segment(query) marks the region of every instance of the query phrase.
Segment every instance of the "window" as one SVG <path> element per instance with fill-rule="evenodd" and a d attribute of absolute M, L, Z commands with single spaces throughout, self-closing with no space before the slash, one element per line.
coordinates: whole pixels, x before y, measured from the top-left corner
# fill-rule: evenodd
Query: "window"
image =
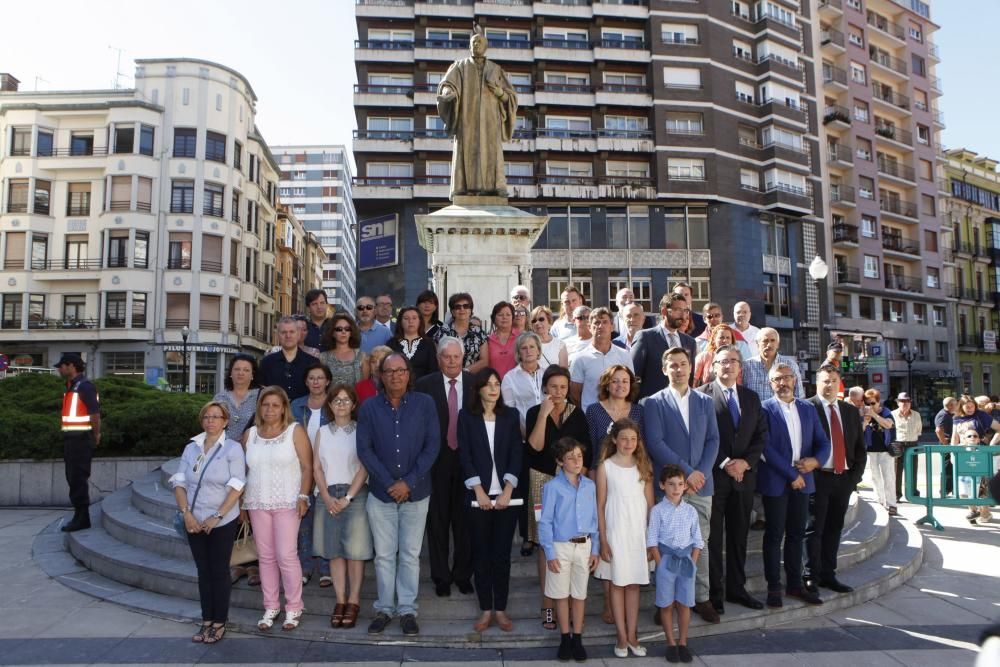
<path fill-rule="evenodd" d="M 918 124 L 917 127 L 917 139 L 919 143 L 926 145 L 930 145 L 931 141 L 930 129 L 927 126 Z"/>
<path fill-rule="evenodd" d="M 34 185 L 35 185 L 33 206 L 33 211 L 35 214 L 46 215 L 50 215 L 51 191 L 51 181 L 36 179 Z"/>
<path fill-rule="evenodd" d="M 69 269 L 84 269 L 89 267 L 88 238 L 86 235 L 68 235 L 66 239 L 64 268 Z"/>
<path fill-rule="evenodd" d="M 28 311 L 28 328 L 35 328 L 43 324 L 45 317 L 45 294 L 29 294 Z"/>
<path fill-rule="evenodd" d="M 234 139 L 233 164 L 233 168 L 238 171 L 242 171 L 242 159 L 243 147 L 240 141 Z"/>
<path fill-rule="evenodd" d="M 920 76 L 926 76 L 926 62 L 924 58 L 915 54 L 911 54 L 911 69 L 913 74 Z"/>
<path fill-rule="evenodd" d="M 32 234 L 31 241 L 31 267 L 34 269 L 44 269 L 47 267 L 48 251 L 48 236 L 37 232 Z"/>
<path fill-rule="evenodd" d="M 861 235 L 867 238 L 878 238 L 878 221 L 874 216 L 868 215 L 861 215 Z"/>
<path fill-rule="evenodd" d="M 668 112 L 666 120 L 666 129 L 668 133 L 677 134 L 690 134 L 699 135 L 703 134 L 703 117 L 701 113 L 688 113 Z"/>
<path fill-rule="evenodd" d="M 174 134 L 173 157 L 178 158 L 194 158 L 196 155 L 196 143 L 197 141 L 196 130 L 192 128 L 174 128 Z"/>
<path fill-rule="evenodd" d="M 92 133 L 82 133 L 74 132 L 71 134 L 70 147 L 70 152 L 72 156 L 86 156 L 93 155 L 94 138 Z"/>
<path fill-rule="evenodd" d="M 588 39 L 588 34 L 586 30 L 573 30 L 562 28 L 543 28 L 543 39 L 546 41 L 564 41 L 580 43 L 586 43 Z"/>
<path fill-rule="evenodd" d="M 761 143 L 766 147 L 777 145 L 794 150 L 802 150 L 803 139 L 801 134 L 778 127 L 774 126 L 767 126 L 761 129 Z"/>
<path fill-rule="evenodd" d="M 759 86 L 759 94 L 762 104 L 776 102 L 791 108 L 797 109 L 801 108 L 800 91 L 777 83 L 772 81 L 768 81 Z"/>
<path fill-rule="evenodd" d="M 368 29 L 368 48 L 393 48 L 393 43 L 402 43 L 412 45 L 414 38 L 414 32 L 409 30 Z"/>
<path fill-rule="evenodd" d="M 929 110 L 928 97 L 926 91 L 920 89 L 914 88 L 913 94 L 914 106 L 919 109 L 925 111 Z"/>
<path fill-rule="evenodd" d="M 130 209 L 131 205 L 131 188 L 132 176 L 111 176 L 111 193 L 110 210 L 115 211 L 126 211 Z"/>
<path fill-rule="evenodd" d="M 764 172 L 764 177 L 765 191 L 779 190 L 803 196 L 807 196 L 809 192 L 807 188 L 805 177 L 804 175 L 791 172 L 781 169 L 769 169 Z"/>
<path fill-rule="evenodd" d="M 140 125 L 140 137 L 139 152 L 144 155 L 153 156 L 154 152 L 154 144 L 155 130 L 152 126 L 144 125 Z"/>
<path fill-rule="evenodd" d="M 928 216 L 932 216 L 936 215 L 936 202 L 934 196 L 925 194 L 921 194 L 921 208 L 924 215 Z"/>
<path fill-rule="evenodd" d="M 29 183 L 28 179 L 10 179 L 8 186 L 7 213 L 27 213 L 28 207 L 28 199 Z"/>
<path fill-rule="evenodd" d="M 884 321 L 899 323 L 905 322 L 905 302 L 884 298 L 882 300 L 883 315 L 882 316 Z"/>
<path fill-rule="evenodd" d="M 661 39 L 664 44 L 699 44 L 699 37 L 698 26 L 693 24 L 667 23 L 661 24 Z"/>
<path fill-rule="evenodd" d="M 949 344 L 945 341 L 935 341 L 935 348 L 936 360 L 940 362 L 947 362 L 949 354 Z"/>
<path fill-rule="evenodd" d="M 855 83 L 866 84 L 866 74 L 865 67 L 857 62 L 851 61 L 850 66 L 851 78 Z"/>
<path fill-rule="evenodd" d="M 172 232 L 169 234 L 168 257 L 168 269 L 191 269 L 191 233 L 187 232 Z"/>
<path fill-rule="evenodd" d="M 880 275 L 880 271 L 879 258 L 876 256 L 868 255 L 864 255 L 864 277 L 874 279 L 878 279 Z"/>
<path fill-rule="evenodd" d="M 940 273 L 940 269 L 936 267 L 926 267 L 926 286 L 930 288 L 940 288 L 941 284 Z"/>
<path fill-rule="evenodd" d="M 148 268 L 148 253 L 150 234 L 145 231 L 137 231 L 135 234 L 135 242 L 133 254 L 133 267 L 144 269 Z"/>
<path fill-rule="evenodd" d="M 847 317 L 848 318 L 853 316 L 852 313 L 850 295 L 837 292 L 834 295 L 833 308 L 835 317 L 843 318 Z"/>
<path fill-rule="evenodd" d="M 36 154 L 39 156 L 53 156 L 54 140 L 53 132 L 39 129 L 37 135 L 37 141 Z"/>
<path fill-rule="evenodd" d="M 22 294 L 17 294 L 5 293 L 2 297 L 2 320 L 0 320 L 0 328 L 7 329 L 20 329 L 22 326 L 23 308 L 23 298 Z"/>
<path fill-rule="evenodd" d="M 231 221 L 235 223 L 240 223 L 240 213 L 241 203 L 240 192 L 233 187 L 232 193 L 231 210 Z"/>
<path fill-rule="evenodd" d="M 701 89 L 701 72 L 698 68 L 664 67 L 664 83 L 667 88 L 694 89 Z"/>
<path fill-rule="evenodd" d="M 206 131 L 206 140 L 205 159 L 207 160 L 226 163 L 226 146 L 227 142 L 226 135 L 210 131 Z"/>
<path fill-rule="evenodd" d="M 367 177 L 387 180 L 412 179 L 413 173 L 413 165 L 409 163 L 370 163 L 366 166 L 366 170 Z"/>
<path fill-rule="evenodd" d="M 30 156 L 31 152 L 32 132 L 32 127 L 21 127 L 17 128 L 13 128 L 10 151 L 10 156 Z"/>
<path fill-rule="evenodd" d="M 705 168 L 703 159 L 695 158 L 668 158 L 668 178 L 672 180 L 687 180 L 700 181 L 705 180 Z"/>
<path fill-rule="evenodd" d="M 114 153 L 119 154 L 134 153 L 135 134 L 135 130 L 134 126 L 115 126 L 114 133 Z"/>
<path fill-rule="evenodd" d="M 770 274 L 764 274 L 765 304 L 765 314 L 770 315 L 784 317 L 790 317 L 789 276 Z"/>
<path fill-rule="evenodd" d="M 179 180 L 172 181 L 171 200 L 171 213 L 193 213 L 194 189 L 194 185 L 193 181 Z"/>
<path fill-rule="evenodd" d="M 222 236 L 207 234 L 202 234 L 201 271 L 221 273 L 223 268 L 223 243 L 224 239 Z"/>
<path fill-rule="evenodd" d="M 86 295 L 65 295 L 63 298 L 63 313 L 62 318 L 65 323 L 72 323 L 83 322 L 86 318 Z"/>
<path fill-rule="evenodd" d="M 754 89 L 752 85 L 739 81 L 735 81 L 735 93 L 738 101 L 753 105 L 755 98 Z"/>
<path fill-rule="evenodd" d="M 756 191 L 760 189 L 760 182 L 759 173 L 752 169 L 744 168 L 740 168 L 740 182 L 741 188 Z"/>
<path fill-rule="evenodd" d="M 544 82 L 547 84 L 555 84 L 559 86 L 566 86 L 575 87 L 588 86 L 590 82 L 589 74 L 585 73 L 565 72 L 544 72 Z"/>
<path fill-rule="evenodd" d="M 862 48 L 864 47 L 864 41 L 862 29 L 853 25 L 849 25 L 848 34 L 848 40 L 850 43 Z"/>
<path fill-rule="evenodd" d="M 924 250 L 930 252 L 939 252 L 938 239 L 938 233 L 932 230 L 924 230 Z"/>
<path fill-rule="evenodd" d="M 628 136 L 632 133 L 646 132 L 648 126 L 648 119 L 644 117 L 606 115 L 604 118 L 604 134 L 607 136 Z"/>
<path fill-rule="evenodd" d="M 859 185 L 858 192 L 858 196 L 864 199 L 874 200 L 874 181 L 872 178 L 865 176 L 859 176 L 858 181 Z"/>
<path fill-rule="evenodd" d="M 107 328 L 124 328 L 126 323 L 127 301 L 127 292 L 108 292 L 106 296 L 105 321 L 103 325 Z"/>
<path fill-rule="evenodd" d="M 874 298 L 866 296 L 858 296 L 859 310 L 859 317 L 862 319 L 875 320 L 875 311 Z"/>
<path fill-rule="evenodd" d="M 872 161 L 872 142 L 869 140 L 858 136 L 856 139 L 857 144 L 856 149 L 856 156 L 860 159 L 868 161 Z"/>
<path fill-rule="evenodd" d="M 127 250 L 129 235 L 127 231 L 112 231 L 108 244 L 108 249 L 107 268 L 122 268 L 127 266 Z"/>
<path fill-rule="evenodd" d="M 750 43 L 737 39 L 733 39 L 732 48 L 733 56 L 739 59 L 749 61 L 753 61 L 752 51 L 752 47 Z"/>
<path fill-rule="evenodd" d="M 912 304 L 912 321 L 916 324 L 927 324 L 927 305 L 922 303 L 915 303 Z"/>
<path fill-rule="evenodd" d="M 946 310 L 945 306 L 932 306 L 932 322 L 934 326 L 945 326 L 946 320 Z"/>
<path fill-rule="evenodd" d="M 204 186 L 203 199 L 203 215 L 222 218 L 224 214 L 224 186 L 220 184 L 206 182 Z"/>
<path fill-rule="evenodd" d="M 91 183 L 68 183 L 68 191 L 66 216 L 88 216 L 90 212 L 91 190 Z"/>
<path fill-rule="evenodd" d="M 553 161 L 549 160 L 546 163 L 546 176 L 565 176 L 573 178 L 588 178 L 593 176 L 593 165 L 588 162 Z"/>
<path fill-rule="evenodd" d="M 547 136 L 568 138 L 578 136 L 590 136 L 591 122 L 589 117 L 573 117 L 545 116 L 545 127 Z"/>
<path fill-rule="evenodd" d="M 649 164 L 645 162 L 629 161 L 608 161 L 606 164 L 606 172 L 607 176 L 615 178 L 633 178 L 644 179 L 648 178 L 650 173 Z"/>
<path fill-rule="evenodd" d="M 853 105 L 853 119 L 866 123 L 870 122 L 869 119 L 869 107 L 867 103 L 863 101 L 855 99 Z"/>
<path fill-rule="evenodd" d="M 151 212 L 152 188 L 152 179 L 147 177 L 138 177 L 137 181 L 136 210 L 146 212 Z"/>

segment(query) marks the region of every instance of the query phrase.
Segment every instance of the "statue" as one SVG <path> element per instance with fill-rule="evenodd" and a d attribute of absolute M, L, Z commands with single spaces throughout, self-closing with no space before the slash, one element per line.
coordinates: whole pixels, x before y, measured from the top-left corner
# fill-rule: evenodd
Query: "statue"
<path fill-rule="evenodd" d="M 455 137 L 452 165 L 450 198 L 454 201 L 456 196 L 492 196 L 507 197 L 502 142 L 511 140 L 516 120 L 517 100 L 516 94 L 506 75 L 499 65 L 486 59 L 487 38 L 478 24 L 470 38 L 471 57 L 453 62 L 436 89 L 438 110 L 449 137 Z"/>

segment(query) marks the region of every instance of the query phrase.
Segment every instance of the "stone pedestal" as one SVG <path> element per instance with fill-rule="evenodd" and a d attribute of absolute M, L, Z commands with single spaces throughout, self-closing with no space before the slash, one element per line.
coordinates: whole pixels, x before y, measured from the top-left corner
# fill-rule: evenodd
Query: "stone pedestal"
<path fill-rule="evenodd" d="M 519 284 L 531 286 L 531 249 L 547 223 L 549 216 L 536 216 L 508 205 L 506 197 L 457 197 L 452 205 L 430 214 L 415 216 L 421 246 L 430 253 L 434 282 L 434 289 L 440 301 L 442 314 L 446 312 L 448 296 L 457 292 L 469 292 L 475 301 L 475 314 L 487 322 L 494 303 L 508 300 L 511 288 Z M 546 302 L 544 295 L 536 300 L 540 304 Z"/>

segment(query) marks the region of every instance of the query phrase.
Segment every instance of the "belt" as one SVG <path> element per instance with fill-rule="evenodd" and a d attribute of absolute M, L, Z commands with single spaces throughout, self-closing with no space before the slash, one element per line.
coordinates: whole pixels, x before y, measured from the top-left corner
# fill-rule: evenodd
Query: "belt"
<path fill-rule="evenodd" d="M 841 475 L 845 473 L 847 471 L 838 472 L 831 468 L 822 468 L 821 471 L 822 472 L 835 475 Z"/>
<path fill-rule="evenodd" d="M 568 542 L 578 544 L 584 544 L 590 540 L 590 535 L 574 537 L 567 540 Z"/>

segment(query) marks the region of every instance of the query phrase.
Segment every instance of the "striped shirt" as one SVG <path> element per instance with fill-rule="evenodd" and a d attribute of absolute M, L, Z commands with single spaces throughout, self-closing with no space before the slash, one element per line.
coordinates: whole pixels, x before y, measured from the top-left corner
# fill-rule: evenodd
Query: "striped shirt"
<path fill-rule="evenodd" d="M 741 385 L 754 391 L 762 402 L 773 397 L 774 393 L 768 380 L 769 368 L 765 367 L 763 359 L 758 356 L 743 361 Z M 805 395 L 801 375 L 797 361 L 792 357 L 778 354 L 771 366 L 778 363 L 788 364 L 792 369 L 796 379 L 795 388 L 795 398 L 805 399 Z"/>

